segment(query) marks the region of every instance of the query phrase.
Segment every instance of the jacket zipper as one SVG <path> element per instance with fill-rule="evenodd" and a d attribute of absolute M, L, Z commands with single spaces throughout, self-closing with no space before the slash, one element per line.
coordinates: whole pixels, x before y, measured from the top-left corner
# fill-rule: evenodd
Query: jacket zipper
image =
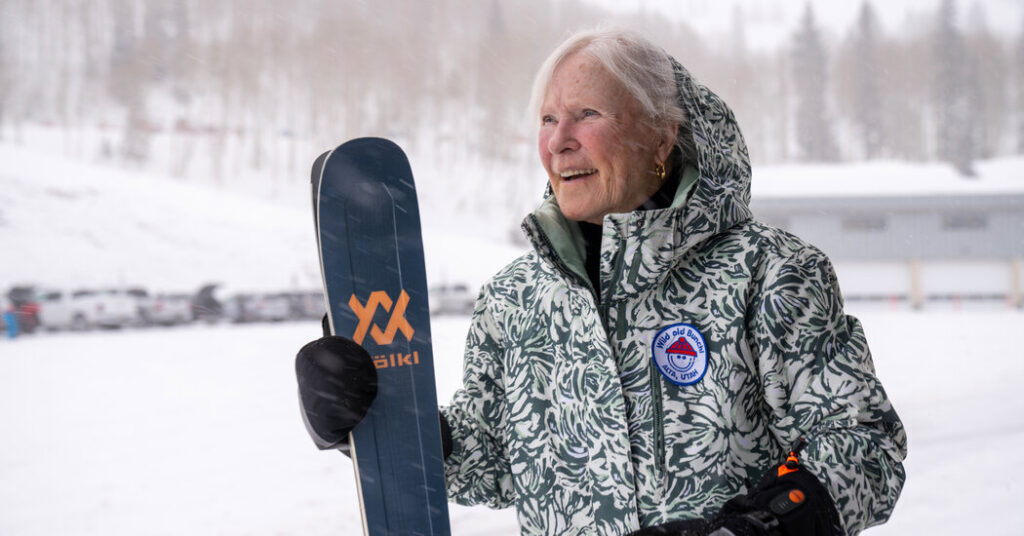
<path fill-rule="evenodd" d="M 664 475 L 666 463 L 666 454 L 664 424 L 663 404 L 660 372 L 658 372 L 652 359 L 650 363 L 651 373 L 652 410 L 654 413 L 654 436 L 655 464 L 659 474 L 659 478 Z"/>
<path fill-rule="evenodd" d="M 618 302 L 618 313 L 616 321 L 616 332 L 619 340 L 625 339 L 626 335 L 626 303 L 625 300 Z M 630 267 L 626 280 L 630 285 L 634 287 L 637 279 L 640 262 L 634 261 Z M 626 263 L 625 254 L 625 249 L 623 246 L 623 255 L 620 260 L 619 271 L 619 281 L 621 281 L 622 271 L 622 266 Z"/>
<path fill-rule="evenodd" d="M 666 452 L 664 436 L 664 423 L 662 393 L 660 373 L 656 369 L 652 359 L 650 363 L 651 371 L 652 408 L 654 416 L 655 465 L 660 477 L 664 476 Z M 558 268 L 572 280 L 593 292 L 596 299 L 600 301 L 596 291 L 589 281 L 585 280 L 570 269 L 558 255 L 552 254 L 551 258 Z M 616 320 L 616 334 L 620 340 L 625 338 L 626 325 L 625 320 L 625 302 L 619 302 L 618 307 L 618 312 Z M 537 221 L 535 216 L 530 215 L 530 219 L 536 232 L 537 237 L 545 247 L 554 253 L 555 249 Z M 628 276 L 633 281 L 637 275 L 638 267 L 632 267 Z M 624 259 L 621 259 L 618 268 L 618 275 L 621 279 Z M 598 305 L 598 312 L 606 309 Z M 606 318 L 602 321 L 607 322 Z"/>
<path fill-rule="evenodd" d="M 655 466 L 660 479 L 665 474 L 666 460 L 666 455 L 661 377 L 652 358 L 650 362 L 652 409 L 654 424 L 653 434 L 654 438 L 654 450 Z M 620 341 L 626 338 L 626 300 L 618 302 L 618 309 L 616 317 L 616 336 Z M 641 262 L 634 261 L 625 275 L 625 279 L 631 286 L 635 286 Z M 622 254 L 618 264 L 616 281 L 622 281 L 625 262 L 625 247 L 621 248 Z"/>

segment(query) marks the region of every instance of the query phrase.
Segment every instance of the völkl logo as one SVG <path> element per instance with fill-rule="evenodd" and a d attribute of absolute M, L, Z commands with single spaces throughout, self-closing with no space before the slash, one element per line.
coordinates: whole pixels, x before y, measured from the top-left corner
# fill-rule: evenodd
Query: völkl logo
<path fill-rule="evenodd" d="M 372 291 L 364 304 L 353 294 L 348 303 L 358 319 L 358 324 L 352 338 L 357 343 L 361 345 L 368 332 L 375 342 L 381 346 L 391 344 L 399 331 L 405 336 L 407 340 L 411 341 L 415 331 L 404 316 L 410 299 L 403 288 L 396 302 L 393 302 L 389 295 L 384 291 Z M 382 306 L 385 311 L 390 311 L 391 315 L 386 328 L 382 331 L 379 326 L 373 323 L 373 318 L 378 306 Z"/>

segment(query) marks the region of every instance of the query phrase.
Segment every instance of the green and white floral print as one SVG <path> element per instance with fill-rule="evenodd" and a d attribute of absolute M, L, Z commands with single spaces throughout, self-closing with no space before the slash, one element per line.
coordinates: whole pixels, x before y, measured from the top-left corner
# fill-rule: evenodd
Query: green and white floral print
<path fill-rule="evenodd" d="M 877 378 L 859 321 L 845 314 L 833 270 L 825 254 L 792 235 L 752 220 L 749 208 L 750 168 L 746 148 L 732 114 L 722 101 L 676 64 L 677 81 L 690 123 L 683 135 L 692 135 L 697 151 L 696 167 L 688 170 L 671 208 L 604 217 L 599 290 L 585 276 L 576 226 L 563 218 L 551 196 L 523 224 L 535 248 L 495 275 L 481 291 L 466 344 L 464 386 L 442 411 L 451 426 L 455 449 L 446 462 L 449 498 L 457 503 L 516 507 L 523 535 L 618 535 L 673 519 L 705 517 L 781 461 L 801 436 L 809 440 L 801 460 L 830 490 L 847 534 L 887 520 L 902 487 L 907 437 Z M 658 330 L 680 322 L 697 327 L 707 344 L 707 372 L 699 382 L 685 387 L 666 381 L 652 363 L 651 343 Z"/>

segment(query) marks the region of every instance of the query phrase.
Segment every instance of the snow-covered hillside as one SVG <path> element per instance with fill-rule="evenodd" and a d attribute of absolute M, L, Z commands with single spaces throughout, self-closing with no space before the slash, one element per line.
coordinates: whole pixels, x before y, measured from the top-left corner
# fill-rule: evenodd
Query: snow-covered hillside
<path fill-rule="evenodd" d="M 57 287 L 139 285 L 162 290 L 193 290 L 205 282 L 221 282 L 237 288 L 271 290 L 320 287 L 311 209 L 287 203 L 229 192 L 205 183 L 194 183 L 59 157 L 50 152 L 0 143 L 0 252 L 0 288 L 24 282 Z M 476 286 L 521 249 L 496 240 L 493 221 L 470 226 L 423 206 L 428 272 L 432 282 L 462 281 Z M 307 182 L 296 179 L 293 187 L 308 196 Z"/>

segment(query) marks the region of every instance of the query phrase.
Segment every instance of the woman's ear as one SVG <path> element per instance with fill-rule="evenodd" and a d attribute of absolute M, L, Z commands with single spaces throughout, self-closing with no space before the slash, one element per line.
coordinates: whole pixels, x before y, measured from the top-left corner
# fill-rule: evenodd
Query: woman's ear
<path fill-rule="evenodd" d="M 670 128 L 665 129 L 662 138 L 659 142 L 656 152 L 657 161 L 664 163 L 668 158 L 677 141 L 679 127 L 678 123 L 673 123 Z"/>

